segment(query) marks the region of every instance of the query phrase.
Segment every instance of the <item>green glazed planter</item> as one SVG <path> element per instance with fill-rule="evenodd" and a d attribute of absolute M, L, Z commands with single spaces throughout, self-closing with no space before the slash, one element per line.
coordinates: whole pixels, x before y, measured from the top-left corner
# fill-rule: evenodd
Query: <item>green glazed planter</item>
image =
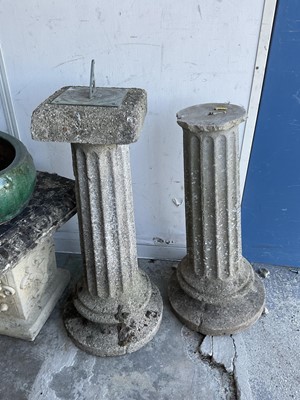
<path fill-rule="evenodd" d="M 12 136 L 0 131 L 0 224 L 10 220 L 20 213 L 27 205 L 32 195 L 35 186 L 36 178 L 36 170 L 31 156 L 24 145 L 19 140 Z"/>

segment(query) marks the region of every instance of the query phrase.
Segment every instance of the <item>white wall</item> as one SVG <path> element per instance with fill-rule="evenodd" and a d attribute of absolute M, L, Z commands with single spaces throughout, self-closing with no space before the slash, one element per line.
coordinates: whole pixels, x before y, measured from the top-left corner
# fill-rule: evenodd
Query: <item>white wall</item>
<path fill-rule="evenodd" d="M 161 257 L 179 257 L 184 254 L 185 236 L 183 189 L 182 132 L 176 122 L 176 112 L 185 107 L 199 103 L 228 101 L 248 107 L 250 92 L 264 0 L 243 1 L 237 0 L 163 0 L 159 1 L 139 0 L 105 1 L 97 0 L 26 0 L 0 0 L 0 39 L 21 138 L 33 156 L 38 169 L 73 177 L 69 144 L 41 143 L 32 141 L 30 135 L 30 119 L 32 111 L 46 98 L 60 87 L 67 85 L 88 85 L 90 62 L 93 57 L 96 61 L 96 86 L 142 87 L 148 91 L 148 113 L 140 140 L 131 147 L 132 172 L 138 247 L 140 256 Z M 75 218 L 63 227 L 57 235 L 57 250 L 78 251 L 78 230 Z"/>
<path fill-rule="evenodd" d="M 4 113 L 2 108 L 0 105 L 0 131 L 7 132 L 7 126 Z"/>

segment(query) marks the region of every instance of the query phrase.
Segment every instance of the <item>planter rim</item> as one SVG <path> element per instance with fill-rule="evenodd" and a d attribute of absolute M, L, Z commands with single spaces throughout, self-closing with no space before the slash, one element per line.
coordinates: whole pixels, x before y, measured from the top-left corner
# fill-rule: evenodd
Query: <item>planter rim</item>
<path fill-rule="evenodd" d="M 11 163 L 4 169 L 0 170 L 0 175 L 1 175 L 14 168 L 20 161 L 26 157 L 28 151 L 27 150 L 25 146 L 20 140 L 9 134 L 2 131 L 0 131 L 0 137 L 8 142 L 14 147 L 15 151 L 15 156 Z"/>

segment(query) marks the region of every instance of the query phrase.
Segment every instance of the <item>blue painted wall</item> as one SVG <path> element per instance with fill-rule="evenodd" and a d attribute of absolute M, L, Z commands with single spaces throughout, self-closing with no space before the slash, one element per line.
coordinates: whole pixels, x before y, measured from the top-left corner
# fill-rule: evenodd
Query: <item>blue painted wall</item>
<path fill-rule="evenodd" d="M 300 266 L 300 0 L 279 0 L 278 3 L 261 103 L 248 172 L 242 207 L 243 246 L 244 256 L 251 261 L 270 263 L 280 265 Z"/>

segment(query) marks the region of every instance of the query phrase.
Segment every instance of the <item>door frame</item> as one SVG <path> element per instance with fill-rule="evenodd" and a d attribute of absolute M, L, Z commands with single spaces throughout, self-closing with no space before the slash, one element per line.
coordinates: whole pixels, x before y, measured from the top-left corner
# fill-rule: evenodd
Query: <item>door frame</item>
<path fill-rule="evenodd" d="M 257 119 L 262 92 L 270 44 L 276 8 L 277 0 L 265 0 L 262 16 L 261 25 L 253 74 L 251 88 L 247 113 L 248 117 L 245 124 L 244 133 L 241 146 L 240 159 L 240 187 L 241 199 L 242 201 L 248 168 Z"/>
<path fill-rule="evenodd" d="M 12 99 L 8 80 L 2 50 L 0 45 L 0 95 L 1 105 L 2 105 L 7 129 L 9 134 L 19 139 L 20 139 L 18 127 L 15 113 Z"/>

